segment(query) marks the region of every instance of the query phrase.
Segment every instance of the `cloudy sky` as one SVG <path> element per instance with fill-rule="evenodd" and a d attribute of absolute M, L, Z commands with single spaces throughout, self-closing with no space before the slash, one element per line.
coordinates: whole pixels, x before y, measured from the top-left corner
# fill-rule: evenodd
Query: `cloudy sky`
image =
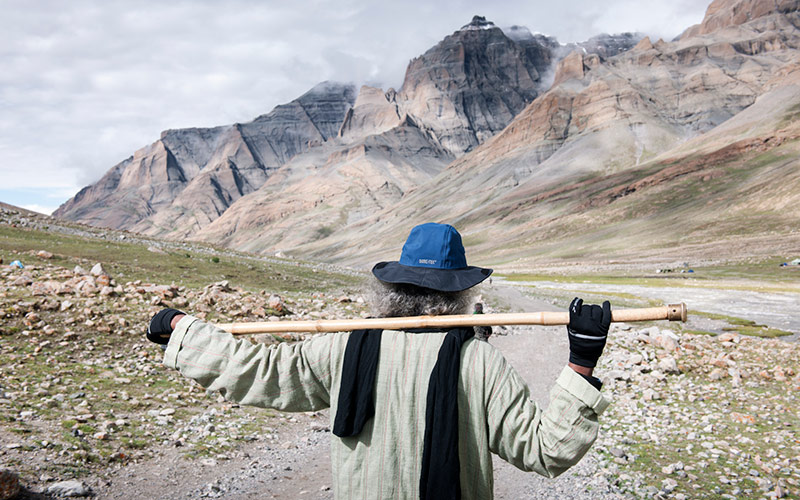
<path fill-rule="evenodd" d="M 702 19 L 707 2 L 694 0 L 564 0 L 482 1 L 472 0 L 408 0 L 401 2 L 354 0 L 232 0 L 228 1 L 74 0 L 0 0 L 0 201 L 48 213 L 134 151 L 156 140 L 163 129 L 212 126 L 247 121 L 298 96 L 320 81 L 333 80 L 399 88 L 407 62 L 479 14 L 503 28 L 515 24 L 556 37 L 562 42 L 581 41 L 597 34 L 637 31 L 668 40 Z"/>

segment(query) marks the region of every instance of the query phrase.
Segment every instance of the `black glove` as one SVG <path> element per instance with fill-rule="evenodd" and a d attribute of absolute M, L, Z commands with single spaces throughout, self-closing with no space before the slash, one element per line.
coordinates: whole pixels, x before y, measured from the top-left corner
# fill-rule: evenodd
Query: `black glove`
<path fill-rule="evenodd" d="M 609 301 L 604 301 L 602 307 L 597 305 L 583 305 L 583 300 L 575 297 L 569 307 L 570 321 L 567 327 L 570 347 L 570 354 L 569 361 L 577 365 L 587 367 L 595 367 L 606 343 L 609 328 L 611 321 L 611 307 Z"/>
<path fill-rule="evenodd" d="M 186 313 L 175 309 L 167 308 L 161 310 L 153 316 L 148 327 L 146 335 L 147 339 L 152 342 L 164 345 L 168 343 L 173 330 L 171 326 L 172 319 L 177 315 Z"/>

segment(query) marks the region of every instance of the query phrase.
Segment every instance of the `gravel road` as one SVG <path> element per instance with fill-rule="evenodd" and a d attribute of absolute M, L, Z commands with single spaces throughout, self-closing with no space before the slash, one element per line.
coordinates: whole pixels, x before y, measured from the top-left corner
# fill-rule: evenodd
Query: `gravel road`
<path fill-rule="evenodd" d="M 527 326 L 509 328 L 506 335 L 493 336 L 489 342 L 498 348 L 529 385 L 532 399 L 545 409 L 549 400 L 549 391 L 568 359 L 569 348 L 564 327 Z M 560 499 L 597 500 L 629 498 L 607 491 L 605 480 L 598 473 L 597 463 L 590 451 L 581 462 L 556 479 L 545 478 L 534 473 L 523 472 L 498 457 L 493 456 L 495 475 L 495 499 Z M 486 295 L 508 308 L 509 312 L 552 311 L 561 310 L 550 303 L 525 296 L 519 288 L 506 285 L 497 285 L 486 288 Z"/>

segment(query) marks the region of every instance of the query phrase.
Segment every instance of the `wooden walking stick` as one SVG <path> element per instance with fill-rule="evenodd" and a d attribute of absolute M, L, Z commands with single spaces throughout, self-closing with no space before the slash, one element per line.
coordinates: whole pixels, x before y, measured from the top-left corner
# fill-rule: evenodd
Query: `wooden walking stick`
<path fill-rule="evenodd" d="M 542 312 L 491 314 L 480 314 L 359 319 L 335 320 L 287 321 L 219 324 L 219 327 L 235 335 L 269 333 L 304 332 L 337 332 L 364 329 L 376 329 L 399 330 L 418 328 L 435 328 L 469 326 L 534 325 L 567 325 L 569 321 L 569 312 Z M 687 316 L 687 309 L 684 303 L 648 308 L 612 310 L 612 322 L 629 322 L 663 320 L 686 322 Z"/>

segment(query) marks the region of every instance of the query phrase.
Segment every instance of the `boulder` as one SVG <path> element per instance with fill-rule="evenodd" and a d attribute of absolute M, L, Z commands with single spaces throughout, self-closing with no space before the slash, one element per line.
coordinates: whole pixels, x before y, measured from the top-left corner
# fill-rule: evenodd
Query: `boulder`
<path fill-rule="evenodd" d="M 740 343 L 740 337 L 737 333 L 727 332 L 715 337 L 720 342 L 727 342 Z"/>
<path fill-rule="evenodd" d="M 654 342 L 656 345 L 664 349 L 669 352 L 675 351 L 679 348 L 678 337 L 672 332 L 668 330 L 661 330 L 655 337 Z"/>
<path fill-rule="evenodd" d="M 91 276 L 96 276 L 107 275 L 107 273 L 104 269 L 101 263 L 96 263 L 92 268 L 90 272 Z"/>
<path fill-rule="evenodd" d="M 35 296 L 47 296 L 67 293 L 68 289 L 60 282 L 52 280 L 41 282 L 35 282 L 31 284 L 31 294 Z"/>
<path fill-rule="evenodd" d="M 273 294 L 269 297 L 268 302 L 268 307 L 274 311 L 279 312 L 283 312 L 284 306 L 283 299 L 278 295 Z"/>
<path fill-rule="evenodd" d="M 714 368 L 709 375 L 709 379 L 713 381 L 722 380 L 725 376 L 725 372 L 719 368 Z"/>
<path fill-rule="evenodd" d="M 666 357 L 660 361 L 658 365 L 660 370 L 668 374 L 679 374 L 680 370 L 675 359 L 672 357 Z"/>
<path fill-rule="evenodd" d="M 80 497 L 89 496 L 91 493 L 91 489 L 86 486 L 83 482 L 76 480 L 69 480 L 56 483 L 50 486 L 47 490 L 48 494 L 66 497 Z"/>

